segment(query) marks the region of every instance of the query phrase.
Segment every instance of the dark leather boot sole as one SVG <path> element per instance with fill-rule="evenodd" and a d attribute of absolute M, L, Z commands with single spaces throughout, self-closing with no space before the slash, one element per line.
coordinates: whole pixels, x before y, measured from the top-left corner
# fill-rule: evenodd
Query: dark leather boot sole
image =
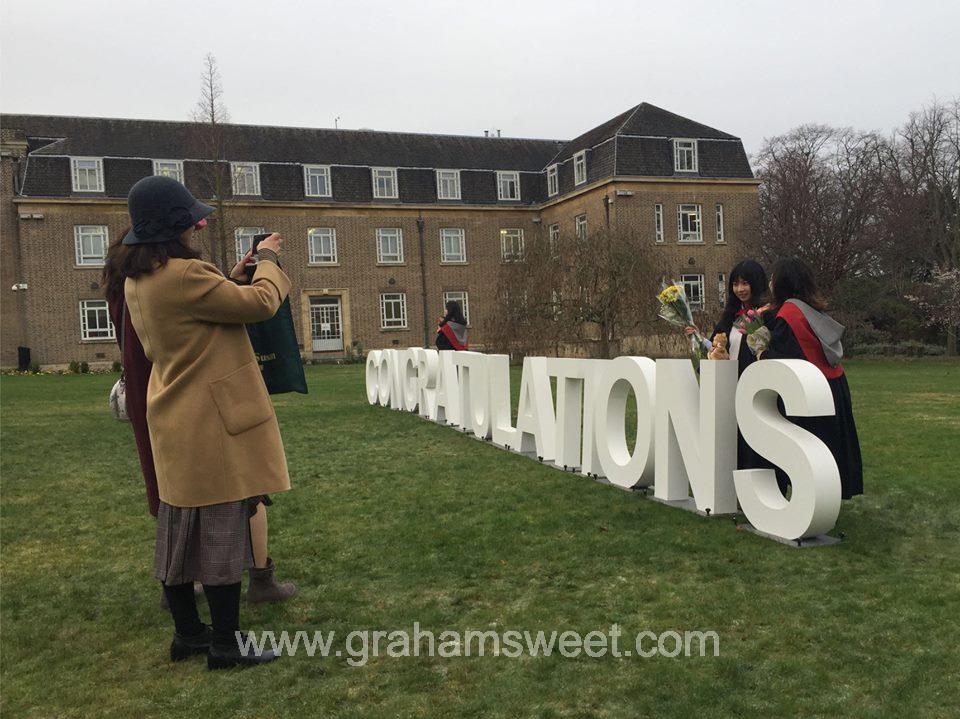
<path fill-rule="evenodd" d="M 254 653 L 244 656 L 237 650 L 222 653 L 215 650 L 211 647 L 207 654 L 207 662 L 208 670 L 212 670 L 227 669 L 237 667 L 246 667 L 257 666 L 274 661 L 280 657 L 269 650 L 263 651 L 260 656 L 256 656 Z"/>

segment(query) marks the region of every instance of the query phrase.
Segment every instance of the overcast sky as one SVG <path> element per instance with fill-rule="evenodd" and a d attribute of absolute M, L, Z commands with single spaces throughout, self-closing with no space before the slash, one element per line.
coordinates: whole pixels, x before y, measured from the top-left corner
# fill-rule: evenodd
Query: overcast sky
<path fill-rule="evenodd" d="M 7 112 L 186 120 L 197 98 L 204 54 L 212 51 L 219 63 L 228 108 L 233 122 L 314 127 L 339 127 L 478 135 L 492 127 L 510 136 L 570 139 L 643 100 L 741 137 L 752 154 L 766 138 L 808 121 L 888 132 L 929 99 L 960 96 L 960 0 L 791 1 L 689 0 L 683 3 L 609 0 L 594 2 L 502 0 L 439 2 L 240 0 L 125 0 L 1 0 L 0 23 L 0 108 Z"/>

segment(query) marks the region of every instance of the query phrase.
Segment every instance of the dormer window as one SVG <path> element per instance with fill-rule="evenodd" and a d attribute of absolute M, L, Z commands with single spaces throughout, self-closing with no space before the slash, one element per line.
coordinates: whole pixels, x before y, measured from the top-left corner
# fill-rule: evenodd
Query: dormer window
<path fill-rule="evenodd" d="M 77 192 L 104 192 L 102 158 L 76 157 L 71 159 L 72 177 L 72 191 Z"/>
<path fill-rule="evenodd" d="M 515 171 L 497 171 L 498 200 L 520 200 L 520 195 L 519 172 Z"/>
<path fill-rule="evenodd" d="M 458 170 L 447 170 L 441 169 L 436 171 L 437 197 L 441 200 L 457 200 L 461 199 L 460 181 L 460 174 Z"/>
<path fill-rule="evenodd" d="M 676 172 L 698 172 L 698 162 L 697 141 L 692 139 L 674 139 L 674 168 Z"/>
<path fill-rule="evenodd" d="M 179 182 L 183 183 L 183 163 L 179 160 L 153 160 L 153 174 L 159 176 L 164 176 L 172 178 Z"/>
<path fill-rule="evenodd" d="M 554 164 L 547 167 L 547 188 L 549 197 L 553 197 L 559 193 L 558 176 L 558 165 Z"/>
<path fill-rule="evenodd" d="M 396 168 L 372 168 L 372 174 L 373 196 L 376 199 L 398 199 L 397 171 Z"/>
<path fill-rule="evenodd" d="M 232 186 L 234 195 L 260 195 L 259 165 L 255 163 L 244 163 L 236 162 L 231 164 Z"/>
<path fill-rule="evenodd" d="M 586 183 L 587 179 L 586 158 L 586 151 L 584 150 L 574 155 L 574 185 L 580 185 Z"/>
<path fill-rule="evenodd" d="M 305 196 L 310 197 L 328 197 L 332 196 L 332 189 L 330 171 L 330 167 L 323 165 L 305 165 L 304 170 Z"/>

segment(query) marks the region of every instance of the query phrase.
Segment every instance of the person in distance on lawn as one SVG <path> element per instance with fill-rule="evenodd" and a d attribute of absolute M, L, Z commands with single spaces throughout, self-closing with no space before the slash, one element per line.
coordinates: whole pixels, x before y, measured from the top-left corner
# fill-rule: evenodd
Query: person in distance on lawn
<path fill-rule="evenodd" d="M 863 493 L 862 460 L 849 387 L 841 361 L 843 354 L 841 339 L 845 328 L 824 313 L 825 303 L 818 292 L 812 271 L 802 260 L 792 258 L 782 260 L 774 267 L 770 284 L 772 307 L 766 315 L 771 335 L 768 348 L 760 352 L 760 359 L 804 359 L 815 365 L 827 379 L 833 397 L 835 415 L 819 417 L 788 417 L 790 421 L 817 436 L 830 450 L 835 459 L 840 473 L 842 497 L 846 500 Z M 781 490 L 785 491 L 788 481 L 781 471 L 776 471 Z"/>
<path fill-rule="evenodd" d="M 436 342 L 437 350 L 468 350 L 467 335 L 467 322 L 463 314 L 460 303 L 454 300 L 446 302 L 446 315 L 439 320 Z"/>
<path fill-rule="evenodd" d="M 277 658 L 272 652 L 243 655 L 237 641 L 242 571 L 253 564 L 249 520 L 262 496 L 291 488 L 282 441 L 272 404 L 243 324 L 271 318 L 289 292 L 290 281 L 277 264 L 282 238 L 274 233 L 259 245 L 259 262 L 250 287 L 231 283 L 214 265 L 202 261 L 190 244 L 196 225 L 214 210 L 194 198 L 186 187 L 171 178 L 153 175 L 137 182 L 127 196 L 132 228 L 121 241 L 127 252 L 118 260 L 123 276 L 126 307 L 147 358 L 153 363 L 147 390 L 147 416 L 159 497 L 154 575 L 162 582 L 176 627 L 169 655 L 175 661 L 206 652 L 208 669 L 265 663 Z M 211 613 L 212 629 L 199 620 L 192 582 L 202 582 Z M 249 254 L 238 266 L 241 272 L 250 258 Z"/>

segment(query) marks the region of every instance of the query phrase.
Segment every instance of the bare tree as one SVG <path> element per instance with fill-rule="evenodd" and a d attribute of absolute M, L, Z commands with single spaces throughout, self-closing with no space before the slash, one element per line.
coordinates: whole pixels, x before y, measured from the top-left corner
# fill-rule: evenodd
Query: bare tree
<path fill-rule="evenodd" d="M 190 118 L 195 124 L 196 141 L 205 159 L 202 175 L 202 191 L 214 204 L 216 212 L 212 219 L 211 233 L 205 233 L 210 239 L 210 261 L 219 265 L 224 272 L 228 271 L 228 248 L 230 244 L 228 229 L 228 201 L 232 189 L 226 157 L 226 132 L 224 126 L 230 119 L 223 98 L 223 89 L 216 59 L 212 54 L 207 54 L 204 61 L 200 96 Z"/>
<path fill-rule="evenodd" d="M 525 249 L 523 260 L 509 264 L 500 275 L 499 306 L 493 328 L 494 344 L 502 349 L 517 353 L 546 352 L 558 355 L 565 346 L 576 346 L 593 356 L 608 358 L 621 354 L 625 340 L 642 335 L 653 336 L 661 330 L 656 321 L 656 296 L 663 273 L 644 251 L 638 238 L 630 233 L 605 230 L 591 233 L 589 237 L 562 236 L 552 243 L 539 237 Z"/>

